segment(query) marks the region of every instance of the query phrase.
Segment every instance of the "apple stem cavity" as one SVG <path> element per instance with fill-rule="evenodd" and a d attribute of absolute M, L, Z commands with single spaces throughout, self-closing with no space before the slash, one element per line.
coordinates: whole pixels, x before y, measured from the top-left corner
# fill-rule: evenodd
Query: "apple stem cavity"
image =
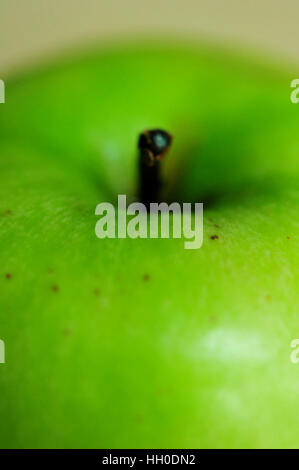
<path fill-rule="evenodd" d="M 161 161 L 162 159 L 169 149 L 172 141 L 172 136 L 166 131 L 159 129 L 155 129 L 153 130 L 147 130 L 140 134 L 138 142 L 139 156 L 139 200 L 148 207 L 151 202 L 158 202 L 161 189 L 163 182 L 161 176 Z"/>

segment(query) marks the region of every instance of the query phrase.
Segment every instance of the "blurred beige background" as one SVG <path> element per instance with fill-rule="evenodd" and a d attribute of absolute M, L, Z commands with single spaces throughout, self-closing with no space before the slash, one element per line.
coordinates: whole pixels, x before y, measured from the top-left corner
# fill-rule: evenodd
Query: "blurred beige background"
<path fill-rule="evenodd" d="M 293 0 L 83 0 L 0 0 L 0 74 L 56 52 L 61 49 L 96 41 L 103 41 L 116 36 L 126 36 L 139 34 L 154 35 L 162 32 L 174 35 L 188 35 L 199 40 L 203 36 L 214 41 L 230 43 L 261 50 L 273 56 L 298 63 L 299 51 L 299 0 Z"/>

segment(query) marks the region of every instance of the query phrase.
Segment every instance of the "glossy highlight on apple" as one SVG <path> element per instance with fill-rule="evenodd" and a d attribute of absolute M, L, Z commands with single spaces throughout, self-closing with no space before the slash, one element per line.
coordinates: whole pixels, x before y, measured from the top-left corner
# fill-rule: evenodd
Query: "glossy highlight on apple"
<path fill-rule="evenodd" d="M 118 195 L 118 203 L 116 208 L 112 203 L 104 202 L 97 204 L 94 214 L 102 217 L 97 221 L 95 228 L 96 235 L 99 239 L 110 238 L 129 238 L 133 239 L 142 238 L 164 238 L 168 239 L 173 238 L 184 238 L 184 249 L 197 249 L 201 248 L 203 241 L 203 203 L 186 203 L 180 204 L 176 201 L 169 204 L 165 202 L 155 203 L 150 203 L 148 208 L 142 202 L 133 202 L 127 206 L 127 200 L 126 195 Z"/>

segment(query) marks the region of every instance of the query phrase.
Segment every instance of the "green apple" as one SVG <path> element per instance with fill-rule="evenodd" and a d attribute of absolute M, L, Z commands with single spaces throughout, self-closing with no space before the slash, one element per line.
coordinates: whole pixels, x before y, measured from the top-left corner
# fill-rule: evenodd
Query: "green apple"
<path fill-rule="evenodd" d="M 299 275 L 298 222 L 299 171 L 298 158 L 299 109 L 289 101 L 290 83 L 295 74 L 223 51 L 173 44 L 116 47 L 60 62 L 6 81 L 6 103 L 0 105 L 0 208 L 1 278 L 0 338 L 5 342 L 6 364 L 0 364 L 0 446 L 12 448 L 89 448 L 223 448 L 298 447 L 297 391 L 299 386 L 299 367 L 290 361 L 290 341 L 298 336 Z M 204 243 L 200 250 L 185 250 L 181 239 L 98 239 L 95 235 L 95 207 L 100 201 L 115 202 L 118 193 L 134 199 L 137 186 L 137 137 L 142 130 L 160 127 L 174 135 L 173 145 L 164 162 L 172 185 L 172 200 L 204 203 Z"/>

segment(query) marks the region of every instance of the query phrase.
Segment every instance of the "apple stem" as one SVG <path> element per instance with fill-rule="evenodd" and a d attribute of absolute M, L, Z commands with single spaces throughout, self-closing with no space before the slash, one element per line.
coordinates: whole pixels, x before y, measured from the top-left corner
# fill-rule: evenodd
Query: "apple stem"
<path fill-rule="evenodd" d="M 138 146 L 139 150 L 139 200 L 147 206 L 152 202 L 158 202 L 161 189 L 163 183 L 161 176 L 161 161 L 163 157 L 169 149 L 172 141 L 172 136 L 164 130 L 157 129 L 145 131 L 139 136 Z"/>

